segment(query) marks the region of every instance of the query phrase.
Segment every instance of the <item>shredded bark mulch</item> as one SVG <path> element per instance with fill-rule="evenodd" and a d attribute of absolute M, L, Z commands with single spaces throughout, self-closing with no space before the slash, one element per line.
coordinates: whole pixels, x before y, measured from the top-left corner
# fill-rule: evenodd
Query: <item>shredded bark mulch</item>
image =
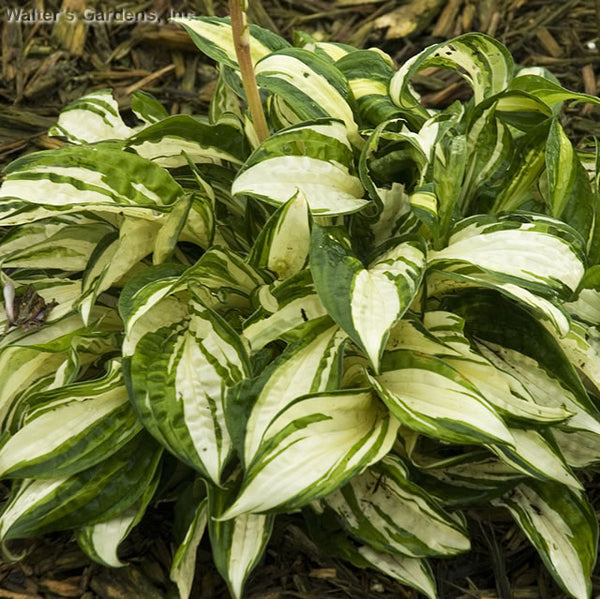
<path fill-rule="evenodd" d="M 90 91 L 111 87 L 125 112 L 132 92 L 140 88 L 155 95 L 172 114 L 205 112 L 214 86 L 216 71 L 212 63 L 201 56 L 182 28 L 167 22 L 172 14 L 227 14 L 224 0 L 148 0 L 144 1 L 58 0 L 0 0 L 1 49 L 0 96 L 0 166 L 27 152 L 60 146 L 60 142 L 45 135 L 63 106 Z M 379 46 L 400 63 L 432 43 L 469 31 L 483 31 L 506 43 L 519 64 L 546 66 L 569 88 L 596 95 L 600 84 L 600 0 L 327 0 L 250 0 L 250 20 L 290 39 L 294 30 L 304 30 L 324 40 L 344 42 L 362 47 Z M 160 507 L 150 512 L 122 547 L 122 558 L 130 564 L 122 569 L 109 569 L 90 562 L 67 532 L 10 544 L 10 552 L 24 556 L 20 562 L 0 561 L 0 598 L 160 599 L 177 596 L 168 575 L 171 558 L 170 507 Z M 473 551 L 462 558 L 434 561 L 441 599 L 558 599 L 564 597 L 546 572 L 532 547 L 503 511 L 470 512 Z M 356 569 L 322 555 L 303 531 L 301 516 L 279 517 L 270 546 L 247 586 L 248 599 L 416 599 L 418 594 L 373 571 Z M 445 72 L 432 69 L 418 80 L 429 106 L 444 106 L 468 93 L 466 86 Z M 577 104 L 565 110 L 564 119 L 570 134 L 580 147 L 591 145 L 593 135 L 600 136 L 600 108 Z M 192 595 L 194 599 L 228 598 L 227 589 L 212 564 L 207 538 L 198 551 L 197 574 Z M 84 23 L 55 19 L 60 10 L 88 15 Z M 585 481 L 592 503 L 600 508 L 597 479 Z M 35 22 L 17 19 L 18 9 L 39 15 Z M 600 592 L 599 571 L 593 579 L 596 597 Z M 118 17 L 136 13 L 135 23 Z"/>

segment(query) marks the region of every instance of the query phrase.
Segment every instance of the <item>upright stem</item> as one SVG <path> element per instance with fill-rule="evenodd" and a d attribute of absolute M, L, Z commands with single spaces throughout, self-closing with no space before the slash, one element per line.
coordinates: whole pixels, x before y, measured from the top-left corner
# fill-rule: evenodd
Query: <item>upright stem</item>
<path fill-rule="evenodd" d="M 250 112 L 259 141 L 265 140 L 269 135 L 269 131 L 260 99 L 250 52 L 250 34 L 245 11 L 248 0 L 229 0 L 229 8 L 234 44 L 243 84 Z"/>

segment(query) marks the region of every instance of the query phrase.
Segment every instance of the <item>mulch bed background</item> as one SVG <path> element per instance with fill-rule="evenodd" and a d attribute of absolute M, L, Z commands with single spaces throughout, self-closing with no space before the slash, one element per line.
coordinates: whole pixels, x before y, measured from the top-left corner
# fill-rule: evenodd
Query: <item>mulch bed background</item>
<path fill-rule="evenodd" d="M 213 65 L 201 56 L 182 28 L 166 23 L 170 14 L 226 15 L 224 0 L 154 0 L 131 2 L 88 0 L 0 0 L 1 51 L 0 78 L 0 166 L 25 153 L 61 145 L 45 134 L 65 104 L 91 91 L 111 87 L 125 111 L 132 92 L 140 88 L 155 95 L 171 113 L 200 113 L 206 111 L 217 73 Z M 250 0 L 250 20 L 290 39 L 294 30 L 305 30 L 321 39 L 349 43 L 360 47 L 379 46 L 400 63 L 431 44 L 468 31 L 483 31 L 507 44 L 517 62 L 525 66 L 540 65 L 549 68 L 566 87 L 596 95 L 600 84 L 600 0 L 334 0 Z M 11 551 L 25 554 L 21 562 L 0 562 L 0 598 L 156 599 L 177 597 L 168 575 L 172 551 L 170 537 L 171 505 L 152 509 L 122 547 L 122 555 L 131 565 L 114 571 L 89 562 L 68 532 L 11 544 Z M 564 597 L 544 569 L 536 553 L 504 511 L 470 511 L 473 551 L 462 558 L 433 561 L 441 599 L 556 599 Z M 322 555 L 303 531 L 301 516 L 283 516 L 277 519 L 273 538 L 262 561 L 247 583 L 248 599 L 405 599 L 416 599 L 418 594 L 371 570 L 359 570 Z M 428 106 L 441 107 L 468 95 L 468 88 L 452 74 L 432 70 L 417 81 Z M 593 145 L 593 135 L 600 136 L 600 107 L 579 104 L 568 108 L 563 114 L 568 131 L 580 147 Z M 213 566 L 207 538 L 200 546 L 193 599 L 228 598 L 227 590 Z M 60 11 L 91 11 L 98 17 L 85 23 L 17 22 L 11 17 L 16 9 L 45 11 L 54 16 Z M 148 14 L 147 22 L 108 22 L 103 15 Z M 597 476 L 584 481 L 593 504 L 600 509 L 600 494 Z M 595 596 L 600 597 L 600 572 L 594 578 Z M 1 487 L 3 497 L 9 489 Z"/>

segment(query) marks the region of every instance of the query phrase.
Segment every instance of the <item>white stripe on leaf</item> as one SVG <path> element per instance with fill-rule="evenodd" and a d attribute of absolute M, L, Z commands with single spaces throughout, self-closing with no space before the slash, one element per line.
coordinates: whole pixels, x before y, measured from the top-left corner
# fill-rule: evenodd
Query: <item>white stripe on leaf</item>
<path fill-rule="evenodd" d="M 283 410 L 271 424 L 253 462 L 248 465 L 239 496 L 221 518 L 228 519 L 247 513 L 261 513 L 276 509 L 299 507 L 327 494 L 388 452 L 395 440 L 398 424 L 369 390 L 349 390 L 306 396 Z"/>

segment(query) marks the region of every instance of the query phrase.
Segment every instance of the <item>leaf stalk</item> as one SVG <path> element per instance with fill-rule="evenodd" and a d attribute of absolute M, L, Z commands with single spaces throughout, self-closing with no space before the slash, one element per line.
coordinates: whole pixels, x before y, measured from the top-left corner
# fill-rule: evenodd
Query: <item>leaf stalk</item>
<path fill-rule="evenodd" d="M 229 0 L 229 8 L 234 44 L 248 105 L 257 136 L 260 142 L 269 137 L 269 131 L 261 102 L 250 51 L 250 33 L 246 14 L 247 0 Z"/>

